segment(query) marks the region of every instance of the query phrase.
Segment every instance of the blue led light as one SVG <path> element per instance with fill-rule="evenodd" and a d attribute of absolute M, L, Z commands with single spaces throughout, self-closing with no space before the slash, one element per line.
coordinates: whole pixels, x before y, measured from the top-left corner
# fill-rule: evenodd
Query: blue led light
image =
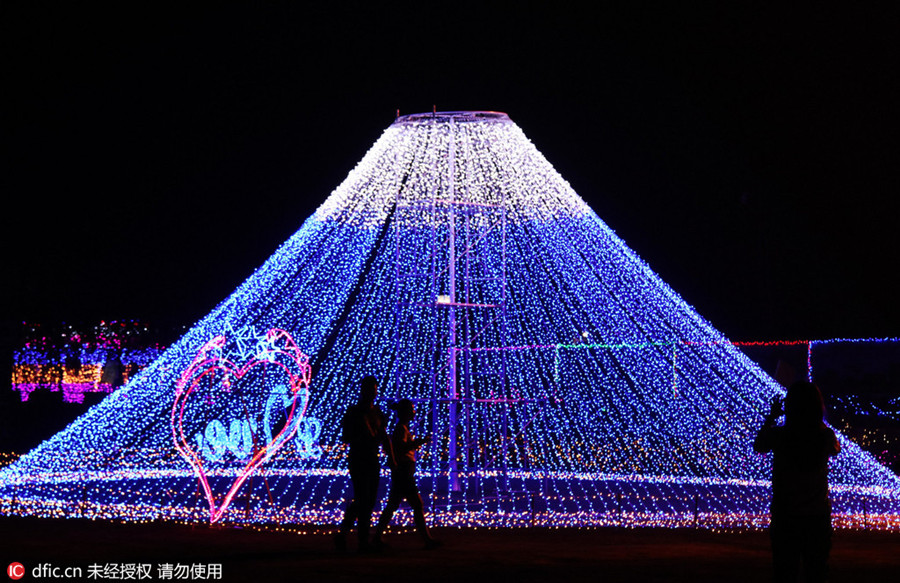
<path fill-rule="evenodd" d="M 381 379 L 382 398 L 408 397 L 419 402 L 416 435 L 433 435 L 432 445 L 421 452 L 420 481 L 432 525 L 575 526 L 625 525 L 759 527 L 767 521 L 770 460 L 751 451 L 752 439 L 772 398 L 784 390 L 674 292 L 581 199 L 512 122 L 503 115 L 439 114 L 402 118 L 389 127 L 340 186 L 252 276 L 141 373 L 64 430 L 0 472 L 0 511 L 5 513 L 135 519 L 209 520 L 192 466 L 176 451 L 170 422 L 179 380 L 210 339 L 224 337 L 219 356 L 237 364 L 268 359 L 259 331 L 284 329 L 309 360 L 313 374 L 303 415 L 289 420 L 293 438 L 255 470 L 226 507 L 220 501 L 245 467 L 259 429 L 275 424 L 262 413 L 283 407 L 268 400 L 285 379 L 261 366 L 245 377 L 220 371 L 197 384 L 197 394 L 184 405 L 185 442 L 195 444 L 211 493 L 210 506 L 229 521 L 338 523 L 346 485 L 346 448 L 340 441 L 339 418 L 357 397 L 359 379 L 371 373 Z M 832 462 L 831 479 L 838 523 L 873 527 L 900 527 L 900 478 L 842 436 L 842 453 Z M 394 521 L 410 525 L 412 517 L 402 509 Z"/>

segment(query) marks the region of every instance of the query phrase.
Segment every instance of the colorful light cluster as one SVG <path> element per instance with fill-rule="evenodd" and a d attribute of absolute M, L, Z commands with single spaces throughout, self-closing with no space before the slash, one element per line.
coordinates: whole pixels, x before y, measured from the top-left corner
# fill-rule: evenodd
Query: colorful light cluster
<path fill-rule="evenodd" d="M 157 359 L 163 350 L 159 344 L 149 340 L 147 326 L 139 322 L 127 321 L 104 322 L 87 328 L 68 325 L 60 330 L 50 331 L 39 325 L 25 323 L 25 340 L 22 346 L 13 352 L 12 390 L 20 392 L 22 401 L 27 401 L 34 391 L 43 390 L 62 393 L 64 402 L 82 403 L 86 393 L 109 393 L 130 380 L 137 372 Z"/>
<path fill-rule="evenodd" d="M 357 400 L 359 380 L 370 373 L 381 379 L 382 399 L 408 397 L 421 403 L 414 433 L 433 436 L 431 448 L 422 452 L 420 481 L 433 524 L 500 526 L 700 525 L 713 527 L 758 526 L 766 523 L 771 459 L 752 453 L 751 444 L 769 403 L 784 390 L 688 305 L 606 226 L 504 114 L 468 112 L 406 116 L 390 126 L 346 179 L 258 271 L 135 378 L 49 440 L 0 472 L 0 508 L 7 513 L 149 519 L 208 520 L 210 501 L 173 441 L 171 422 L 182 375 L 210 340 L 223 335 L 254 350 L 259 340 L 252 331 L 283 330 L 309 359 L 315 386 L 309 393 L 305 416 L 317 422 L 305 430 L 304 446 L 281 448 L 247 478 L 217 519 L 228 521 L 338 523 L 348 482 L 339 422 L 347 406 Z M 900 522 L 900 478 L 843 436 L 831 472 L 838 522 L 896 528 Z M 243 470 L 237 454 L 247 448 L 242 400 L 222 400 L 229 412 L 216 413 L 221 425 L 207 431 L 211 418 L 182 432 L 204 465 L 211 491 L 226 493 Z M 260 411 L 281 381 L 259 378 L 248 410 Z"/>

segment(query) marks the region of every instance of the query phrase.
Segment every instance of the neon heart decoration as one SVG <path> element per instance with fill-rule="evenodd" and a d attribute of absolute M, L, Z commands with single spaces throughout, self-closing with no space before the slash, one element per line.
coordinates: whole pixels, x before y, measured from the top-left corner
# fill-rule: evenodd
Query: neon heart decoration
<path fill-rule="evenodd" d="M 237 338 L 241 349 L 238 355 L 244 362 L 235 362 L 225 350 L 230 340 L 223 335 L 217 336 L 202 346 L 176 384 L 175 399 L 171 413 L 171 428 L 175 448 L 193 469 L 209 504 L 210 522 L 214 523 L 221 519 L 231 502 L 246 480 L 296 434 L 308 407 L 311 370 L 307 356 L 301 351 L 287 332 L 280 329 L 271 329 L 263 336 L 253 338 L 257 343 L 250 352 L 243 343 L 247 337 Z M 206 404 L 212 404 L 216 398 L 226 398 L 229 404 L 238 403 L 242 405 L 246 422 L 237 425 L 253 445 L 247 449 L 249 459 L 241 468 L 239 460 L 235 461 L 239 467 L 237 477 L 218 502 L 211 488 L 203 452 L 191 446 L 185 434 L 185 409 L 192 396 L 201 393 L 201 387 L 206 389 Z M 241 395 L 241 385 L 250 384 L 251 376 L 262 372 L 270 375 L 274 373 L 287 382 L 271 392 L 265 407 L 265 412 L 259 422 L 246 407 L 247 398 L 255 395 Z M 273 405 L 287 412 L 285 424 L 272 436 L 270 413 Z"/>

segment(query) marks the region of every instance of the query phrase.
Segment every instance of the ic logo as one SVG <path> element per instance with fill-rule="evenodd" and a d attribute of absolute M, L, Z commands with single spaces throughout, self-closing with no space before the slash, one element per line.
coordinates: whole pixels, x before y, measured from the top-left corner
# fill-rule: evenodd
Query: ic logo
<path fill-rule="evenodd" d="M 25 570 L 23 565 L 17 562 L 13 562 L 8 566 L 7 571 L 8 576 L 13 580 L 17 580 L 21 579 L 24 575 Z"/>

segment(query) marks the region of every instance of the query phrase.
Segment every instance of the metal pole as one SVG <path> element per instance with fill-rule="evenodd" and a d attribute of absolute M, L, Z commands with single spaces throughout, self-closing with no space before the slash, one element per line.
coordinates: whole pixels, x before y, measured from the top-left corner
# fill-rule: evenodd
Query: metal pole
<path fill-rule="evenodd" d="M 433 306 L 431 317 L 431 328 L 429 336 L 431 340 L 431 345 L 428 356 L 431 367 L 430 379 L 431 385 L 431 409 L 430 413 L 431 425 L 431 433 L 436 436 L 438 421 L 438 412 L 437 408 L 438 396 L 438 379 L 437 375 L 438 361 L 437 349 L 439 344 L 437 336 L 438 330 L 438 315 L 437 306 Z M 434 302 L 439 292 L 439 283 L 437 279 L 437 242 L 438 234 L 437 223 L 438 219 L 436 201 L 439 195 L 439 183 L 435 180 L 430 199 L 430 227 L 431 231 L 430 248 L 430 285 L 429 294 Z M 431 443 L 432 491 L 432 497 L 437 490 L 440 467 L 440 439 L 434 438 Z M 437 177 L 439 170 L 437 157 L 434 162 L 433 176 Z M 436 135 L 436 126 L 432 125 L 429 131 Z"/>
<path fill-rule="evenodd" d="M 450 203 L 449 216 L 450 227 L 449 238 L 449 299 L 450 303 L 448 348 L 449 356 L 448 386 L 449 408 L 449 449 L 448 453 L 450 486 L 453 491 L 460 491 L 459 472 L 457 456 L 457 411 L 458 399 L 457 388 L 458 384 L 456 322 L 456 259 L 455 190 L 455 130 L 452 116 L 449 121 L 450 133 L 448 168 L 449 199 Z"/>
<path fill-rule="evenodd" d="M 472 335 L 473 315 L 467 312 L 464 322 L 465 331 L 463 361 L 463 383 L 461 396 L 462 402 L 463 443 L 465 444 L 461 453 L 461 463 L 467 477 L 472 469 L 471 450 L 470 446 L 472 437 L 471 423 L 472 411 L 472 405 L 466 402 L 473 398 L 472 385 Z M 467 212 L 465 218 L 465 247 L 467 251 L 465 255 L 465 278 L 464 303 L 473 303 L 471 284 L 471 231 L 472 212 Z M 466 170 L 466 184 L 469 184 L 468 164 Z M 469 153 L 467 148 L 465 160 L 470 160 Z M 466 192 L 467 199 L 470 193 Z"/>
<path fill-rule="evenodd" d="M 507 216 L 506 212 L 507 208 L 506 192 L 504 188 L 501 201 L 501 336 L 501 346 L 508 346 L 507 309 L 507 293 L 506 289 L 507 279 L 506 261 L 507 257 L 506 242 Z M 509 410 L 509 394 L 507 360 L 507 350 L 501 350 L 501 391 L 507 402 L 504 404 L 503 431 L 504 452 L 503 456 L 504 472 L 503 479 L 504 490 L 509 488 L 508 462 L 509 452 L 508 436 Z"/>

